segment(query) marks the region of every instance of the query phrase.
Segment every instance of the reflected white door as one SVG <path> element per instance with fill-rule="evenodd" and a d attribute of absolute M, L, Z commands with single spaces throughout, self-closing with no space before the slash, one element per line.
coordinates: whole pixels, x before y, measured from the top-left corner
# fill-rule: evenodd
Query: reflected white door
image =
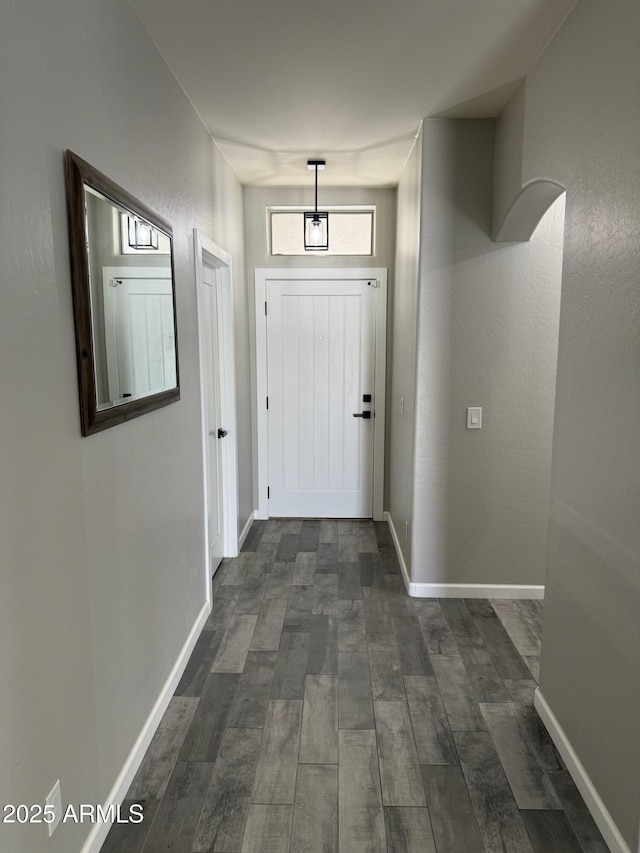
<path fill-rule="evenodd" d="M 315 281 L 270 281 L 268 286 L 267 343 L 268 354 L 269 512 L 271 516 L 311 517 L 371 517 L 373 508 L 373 434 L 375 339 L 375 289 L 366 281 Z"/>
<path fill-rule="evenodd" d="M 110 401 L 125 398 L 137 398 L 175 387 L 177 383 L 172 285 L 171 278 L 143 277 L 105 277 L 104 299 L 107 366 Z"/>
<path fill-rule="evenodd" d="M 222 559 L 224 546 L 223 531 L 222 475 L 222 463 L 221 442 L 225 437 L 219 437 L 218 431 L 223 428 L 220 422 L 220 373 L 222 360 L 218 329 L 219 293 L 216 287 L 216 271 L 206 265 L 203 270 L 203 289 L 202 297 L 203 319 L 205 387 L 205 408 L 207 440 L 206 450 L 207 456 L 208 509 L 209 553 L 211 574 L 215 571 Z"/>

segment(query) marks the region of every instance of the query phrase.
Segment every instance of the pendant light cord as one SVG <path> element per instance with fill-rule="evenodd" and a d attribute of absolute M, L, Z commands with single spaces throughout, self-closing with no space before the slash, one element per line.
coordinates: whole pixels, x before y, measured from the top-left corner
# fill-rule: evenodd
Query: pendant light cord
<path fill-rule="evenodd" d="M 315 207 L 314 211 L 315 217 L 314 222 L 318 219 L 317 215 L 318 211 L 318 165 L 316 162 L 315 167 Z"/>

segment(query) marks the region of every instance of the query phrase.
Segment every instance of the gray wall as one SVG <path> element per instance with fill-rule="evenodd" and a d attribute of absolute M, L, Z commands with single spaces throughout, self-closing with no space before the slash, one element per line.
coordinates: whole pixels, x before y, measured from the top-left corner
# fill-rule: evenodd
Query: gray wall
<path fill-rule="evenodd" d="M 411 581 L 415 583 L 463 583 L 544 584 L 562 247 L 563 203 L 546 218 L 529 244 L 497 245 L 491 242 L 494 121 L 434 119 L 423 124 L 421 210 L 417 336 Z M 473 432 L 466 429 L 466 406 L 483 406 L 483 430 Z"/>
<path fill-rule="evenodd" d="M 562 288 L 544 632 L 540 688 L 631 850 L 637 850 L 640 795 L 640 670 L 638 654 L 640 647 L 640 448 L 637 431 L 640 418 L 640 359 L 638 324 L 640 297 L 640 172 L 638 154 L 640 131 L 640 5 L 629 0 L 581 0 L 526 80 L 522 184 L 537 177 L 552 178 L 567 187 L 566 232 Z"/>
<path fill-rule="evenodd" d="M 0 564 L 2 575 L 0 602 L 0 802 L 41 803 L 56 778 L 61 778 L 64 803 L 104 803 L 205 602 L 202 466 L 198 358 L 192 231 L 194 226 L 234 253 L 241 245 L 242 191 L 214 149 L 207 133 L 125 0 L 59 0 L 54 4 L 25 0 L 0 5 L 0 224 L 2 264 L 0 295 L 0 383 L 4 400 L 0 428 Z M 80 435 L 63 164 L 63 150 L 72 149 L 167 219 L 174 226 L 182 397 L 178 403 L 86 439 Z M 12 853 L 66 853 L 80 849 L 90 825 L 61 825 L 50 841 L 43 826 L 3 828 L 0 849 Z M 251 490 L 243 473 L 241 506 L 250 506 Z M 238 282 L 238 303 L 242 305 L 244 283 Z"/>
<path fill-rule="evenodd" d="M 564 216 L 564 197 L 547 213 L 530 243 L 509 245 L 491 242 L 494 121 L 471 121 L 456 124 L 456 154 L 453 283 L 451 297 L 450 365 L 448 407 L 448 528 L 447 577 L 461 583 L 544 584 L 545 575 L 560 294 Z M 483 423 L 481 431 L 466 430 L 466 406 L 483 406 Z"/>
<path fill-rule="evenodd" d="M 513 96 L 498 117 L 496 124 L 495 153 L 494 167 L 495 171 L 493 202 L 493 215 L 494 233 L 499 231 L 506 218 L 510 208 L 522 188 L 522 169 L 525 102 L 525 90 L 526 82 L 523 81 Z"/>
<path fill-rule="evenodd" d="M 414 434 L 413 506 L 411 582 L 454 580 L 447 571 L 447 541 L 449 414 L 449 379 L 451 372 L 451 348 L 455 190 L 457 121 L 452 120 L 430 120 L 423 124 L 420 244 L 417 315 L 416 386 Z"/>
<path fill-rule="evenodd" d="M 411 536 L 406 534 L 405 522 L 411 528 L 413 496 L 415 398 L 415 376 L 420 220 L 420 198 L 422 151 L 422 133 L 420 133 L 405 167 L 397 192 L 397 220 L 395 274 L 392 320 L 392 338 L 389 356 L 391 371 L 390 404 L 387 412 L 389 459 L 387 477 L 388 511 L 393 525 L 398 534 L 398 541 L 406 564 L 411 565 Z M 404 399 L 404 415 L 400 408 Z"/>

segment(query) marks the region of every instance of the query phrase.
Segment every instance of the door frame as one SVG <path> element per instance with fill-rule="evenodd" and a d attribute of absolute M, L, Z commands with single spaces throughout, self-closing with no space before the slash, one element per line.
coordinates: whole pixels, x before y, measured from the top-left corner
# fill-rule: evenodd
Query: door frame
<path fill-rule="evenodd" d="M 204 285 L 204 266 L 214 269 L 215 274 L 215 284 L 219 296 L 217 317 L 218 363 L 220 367 L 220 418 L 228 432 L 221 447 L 221 478 L 223 549 L 223 557 L 236 557 L 238 552 L 238 467 L 234 327 L 233 286 L 232 256 L 200 232 L 194 228 L 195 269 L 201 414 L 201 435 L 203 459 L 205 570 L 207 602 L 211 603 L 211 575 L 209 561 L 209 532 L 208 528 L 209 496 L 208 481 L 209 473 L 206 394 L 204 352 L 204 310 L 202 292 Z"/>
<path fill-rule="evenodd" d="M 384 478 L 385 456 L 387 303 L 387 268 L 342 268 L 320 269 L 316 268 L 278 269 L 261 268 L 255 270 L 255 390 L 254 403 L 256 415 L 256 475 L 257 485 L 255 519 L 269 519 L 268 482 L 268 421 L 266 405 L 267 391 L 267 318 L 265 306 L 268 301 L 268 285 L 270 281 L 367 280 L 375 282 L 376 303 L 375 308 L 375 334 L 374 387 L 375 401 L 373 468 L 373 520 L 384 521 Z"/>

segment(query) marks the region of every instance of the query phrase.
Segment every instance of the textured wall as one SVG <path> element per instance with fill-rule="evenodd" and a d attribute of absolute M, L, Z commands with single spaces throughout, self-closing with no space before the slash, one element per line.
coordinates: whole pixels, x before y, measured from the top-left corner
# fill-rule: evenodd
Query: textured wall
<path fill-rule="evenodd" d="M 456 155 L 456 137 L 458 125 L 456 120 L 437 119 L 424 122 L 422 139 L 420 242 L 418 291 L 414 440 L 412 559 L 411 582 L 454 581 L 447 571 L 449 407 L 451 364 L 451 351 Z"/>
<path fill-rule="evenodd" d="M 637 848 L 640 793 L 640 667 L 637 660 L 640 647 L 640 462 L 640 362 L 638 310 L 640 303 L 640 164 L 637 141 L 640 136 L 640 6 L 631 0 L 581 0 L 538 62 L 526 82 L 523 182 L 539 177 L 552 178 L 567 187 L 566 227 L 553 452 L 551 516 L 540 690 L 565 731 L 631 850 Z"/>
<path fill-rule="evenodd" d="M 494 121 L 440 119 L 423 123 L 422 197 L 416 403 L 412 582 L 419 583 L 463 583 L 544 584 L 562 247 L 563 207 L 561 202 L 547 217 L 529 244 L 497 245 L 491 241 Z M 466 406 L 483 406 L 483 428 L 479 432 L 466 430 Z"/>
<path fill-rule="evenodd" d="M 545 575 L 560 294 L 564 216 L 564 198 L 548 212 L 529 243 L 512 245 L 496 244 L 490 240 L 494 121 L 472 121 L 457 124 L 451 351 L 451 372 L 449 380 L 448 515 L 447 577 L 461 583 L 544 584 Z M 483 406 L 483 425 L 480 431 L 466 430 L 466 406 Z"/>
<path fill-rule="evenodd" d="M 422 144 L 422 133 L 420 133 L 406 165 L 398 187 L 397 200 L 397 234 L 392 319 L 392 343 L 389 352 L 392 373 L 387 421 L 388 425 L 387 437 L 389 449 L 389 463 L 387 477 L 388 510 L 397 535 L 406 565 L 411 566 L 411 537 L 405 535 L 405 522 L 412 528 L 415 398 L 416 318 L 417 314 Z M 404 398 L 404 414 L 401 413 L 401 398 Z"/>
<path fill-rule="evenodd" d="M 495 155 L 494 163 L 495 173 L 493 200 L 493 231 L 498 232 L 506 217 L 511 206 L 521 190 L 525 101 L 525 82 L 523 82 L 498 117 L 496 122 Z"/>
<path fill-rule="evenodd" d="M 210 138 L 125 0 L 60 0 L 54 4 L 25 0 L 0 5 L 0 224 L 2 264 L 0 295 L 0 384 L 4 400 L 0 422 L 0 568 L 2 575 L 0 602 L 0 802 L 40 803 L 59 777 L 65 802 L 103 802 L 138 736 L 205 601 L 202 474 L 198 362 L 192 227 L 225 243 L 225 212 L 212 215 L 212 147 Z M 62 151 L 73 149 L 172 223 L 174 229 L 182 396 L 180 402 L 86 439 L 80 433 Z M 43 826 L 1 830 L 0 849 L 9 853 L 67 853 L 78 850 L 91 827 L 66 824 L 49 841 Z M 227 178 L 240 207 L 237 187 Z M 217 181 L 226 167 L 217 164 Z"/>

